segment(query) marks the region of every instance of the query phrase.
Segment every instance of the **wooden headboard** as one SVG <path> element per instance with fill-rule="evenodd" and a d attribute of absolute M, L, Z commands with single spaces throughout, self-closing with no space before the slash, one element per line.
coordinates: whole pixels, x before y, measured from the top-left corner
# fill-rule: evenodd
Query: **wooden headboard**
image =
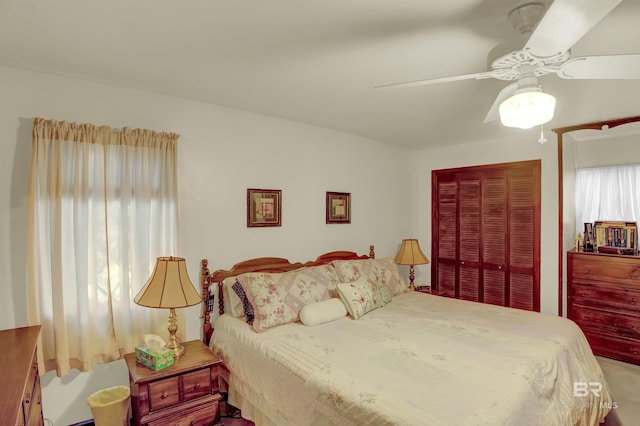
<path fill-rule="evenodd" d="M 349 251 L 335 251 L 326 253 L 319 256 L 316 260 L 303 263 L 297 262 L 292 264 L 288 259 L 273 257 L 264 257 L 247 260 L 237 263 L 230 270 L 217 270 L 211 273 L 208 267 L 208 260 L 204 258 L 201 262 L 201 274 L 202 296 L 203 305 L 201 318 L 203 319 L 203 341 L 208 345 L 213 331 L 211 320 L 211 313 L 215 308 L 215 299 L 211 293 L 211 285 L 217 282 L 218 292 L 218 315 L 224 314 L 224 302 L 222 281 L 227 278 L 250 272 L 285 272 L 309 266 L 316 266 L 330 263 L 335 260 L 347 260 L 375 258 L 375 253 L 374 246 L 370 245 L 368 255 L 358 255 L 357 253 Z"/>

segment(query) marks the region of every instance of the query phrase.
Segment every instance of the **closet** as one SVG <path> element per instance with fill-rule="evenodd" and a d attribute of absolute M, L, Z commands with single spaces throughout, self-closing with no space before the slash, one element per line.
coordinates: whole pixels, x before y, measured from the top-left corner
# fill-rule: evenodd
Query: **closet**
<path fill-rule="evenodd" d="M 439 170 L 432 170 L 432 286 L 450 297 L 473 301 L 536 311 L 540 311 L 540 212 L 541 160 L 528 161 Z"/>

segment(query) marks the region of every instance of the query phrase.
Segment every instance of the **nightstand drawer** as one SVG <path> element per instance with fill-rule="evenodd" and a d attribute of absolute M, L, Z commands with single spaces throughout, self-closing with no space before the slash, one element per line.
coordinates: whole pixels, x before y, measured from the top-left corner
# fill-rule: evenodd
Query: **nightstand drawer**
<path fill-rule="evenodd" d="M 201 341 L 195 340 L 184 343 L 185 351 L 171 366 L 155 371 L 136 363 L 135 353 L 126 354 L 125 358 L 129 372 L 134 426 L 203 425 L 210 426 L 219 422 L 219 402 L 222 398 L 219 389 L 218 377 L 221 360 Z"/>
<path fill-rule="evenodd" d="M 180 403 L 179 386 L 179 377 L 172 377 L 169 378 L 149 383 L 149 407 L 150 411 L 154 411 Z"/>
<path fill-rule="evenodd" d="M 211 393 L 211 375 L 209 367 L 201 370 L 186 374 L 183 377 L 183 381 L 184 399 L 185 401 L 197 398 Z"/>
<path fill-rule="evenodd" d="M 184 412 L 176 416 L 169 417 L 148 423 L 149 426 L 205 426 L 209 426 L 217 423 L 219 414 L 218 412 L 219 406 L 218 402 L 215 403 L 190 412 Z"/>

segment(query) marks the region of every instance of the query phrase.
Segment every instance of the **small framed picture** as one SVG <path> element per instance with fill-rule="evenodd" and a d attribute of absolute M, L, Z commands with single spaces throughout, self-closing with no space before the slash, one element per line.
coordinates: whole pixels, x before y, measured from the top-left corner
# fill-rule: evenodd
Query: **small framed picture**
<path fill-rule="evenodd" d="M 247 189 L 247 227 L 260 227 L 281 226 L 281 190 L 261 189 Z"/>
<path fill-rule="evenodd" d="M 330 192 L 326 192 L 326 224 L 343 223 L 351 223 L 351 193 Z"/>

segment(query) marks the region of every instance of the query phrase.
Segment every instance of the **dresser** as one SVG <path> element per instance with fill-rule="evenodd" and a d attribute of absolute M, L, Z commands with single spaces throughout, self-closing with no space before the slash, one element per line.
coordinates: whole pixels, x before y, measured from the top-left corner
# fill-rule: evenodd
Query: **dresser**
<path fill-rule="evenodd" d="M 214 425 L 220 421 L 219 402 L 222 398 L 220 393 L 218 376 L 221 360 L 216 356 L 199 340 L 183 343 L 186 353 L 176 358 L 173 365 L 157 371 L 136 363 L 134 352 L 124 356 L 128 366 L 134 422 L 136 426 L 147 425 L 151 426 L 172 425 Z"/>
<path fill-rule="evenodd" d="M 570 251 L 567 255 L 568 295 L 568 318 L 576 322 L 583 331 L 595 354 L 640 365 L 640 257 L 620 255 L 591 253 Z"/>
<path fill-rule="evenodd" d="M 43 425 L 42 403 L 40 382 L 37 363 L 36 352 L 37 341 L 40 331 L 40 326 L 25 327 L 0 331 L 0 347 L 2 351 L 0 358 L 0 375 L 2 382 L 2 391 L 0 395 L 0 423 L 10 425 Z"/>

